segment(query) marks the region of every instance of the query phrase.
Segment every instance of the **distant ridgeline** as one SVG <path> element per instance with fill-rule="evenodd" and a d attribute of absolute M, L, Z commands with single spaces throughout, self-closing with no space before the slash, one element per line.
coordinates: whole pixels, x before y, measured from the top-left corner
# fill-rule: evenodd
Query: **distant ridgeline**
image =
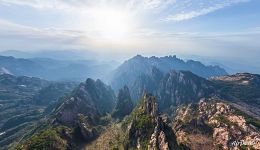
<path fill-rule="evenodd" d="M 252 141 L 260 139 L 260 102 L 260 75 L 245 73 L 240 73 L 229 75 L 222 69 L 216 66 L 205 66 L 199 62 L 189 61 L 185 62 L 175 57 L 164 57 L 160 58 L 154 57 L 146 58 L 139 55 L 120 65 L 112 74 L 111 86 L 106 84 L 99 79 L 95 80 L 90 78 L 79 84 L 72 82 L 56 82 L 44 80 L 35 77 L 15 76 L 8 74 L 14 71 L 4 67 L 0 80 L 0 147 L 4 149 L 14 148 L 19 150 L 46 149 L 68 150 L 73 149 L 149 149 L 153 150 L 158 149 L 162 150 L 203 149 L 260 149 L 260 143 L 256 141 L 254 145 L 235 145 L 236 141 L 247 140 Z"/>
<path fill-rule="evenodd" d="M 114 71 L 110 82 L 113 89 L 117 90 L 125 85 L 127 85 L 130 89 L 133 100 L 139 99 L 142 94 L 143 90 L 137 88 L 144 88 L 150 92 L 154 92 L 158 87 L 158 85 L 165 74 L 172 70 L 189 71 L 201 77 L 206 78 L 214 77 L 223 75 L 227 75 L 226 71 L 218 66 L 206 66 L 198 61 L 189 60 L 186 62 L 180 59 L 175 56 L 155 57 L 156 56 L 150 57 L 145 57 L 138 55 L 126 61 Z"/>
<path fill-rule="evenodd" d="M 10 74 L 18 76 L 24 76 L 37 77 L 42 78 L 48 80 L 56 80 L 62 81 L 60 80 L 79 81 L 84 81 L 87 77 L 98 78 L 105 78 L 105 76 L 115 68 L 113 62 L 101 62 L 93 60 L 59 60 L 47 58 L 26 58 L 28 59 L 20 58 L 15 58 L 11 56 L 0 56 L 0 74 Z"/>

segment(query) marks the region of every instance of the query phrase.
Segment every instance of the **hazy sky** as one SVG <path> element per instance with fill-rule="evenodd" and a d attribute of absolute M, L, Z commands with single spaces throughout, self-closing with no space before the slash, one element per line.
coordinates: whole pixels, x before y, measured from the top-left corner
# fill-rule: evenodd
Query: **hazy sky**
<path fill-rule="evenodd" d="M 215 57 L 222 56 L 243 59 L 243 61 L 254 61 L 258 60 L 260 55 L 260 0 L 106 0 L 0 0 L 0 50 L 8 50 L 12 49 L 29 51 L 34 50 L 63 49 L 77 49 L 94 51 L 100 54 L 117 55 L 132 55 L 138 53 L 150 55 L 151 54 L 158 55 L 175 54 L 192 55 L 211 56 Z"/>

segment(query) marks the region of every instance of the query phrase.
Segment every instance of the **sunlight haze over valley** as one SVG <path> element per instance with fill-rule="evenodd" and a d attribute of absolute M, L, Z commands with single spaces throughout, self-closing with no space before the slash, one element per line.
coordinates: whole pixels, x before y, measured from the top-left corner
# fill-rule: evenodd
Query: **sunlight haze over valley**
<path fill-rule="evenodd" d="M 260 150 L 260 0 L 0 0 L 0 150 Z"/>

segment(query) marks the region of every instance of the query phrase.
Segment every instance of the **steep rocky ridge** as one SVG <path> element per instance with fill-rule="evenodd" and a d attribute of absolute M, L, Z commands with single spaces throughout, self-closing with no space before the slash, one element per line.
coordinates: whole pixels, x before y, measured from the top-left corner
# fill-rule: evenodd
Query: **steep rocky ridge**
<path fill-rule="evenodd" d="M 101 133 L 107 125 L 110 120 L 105 118 L 111 112 L 115 105 L 115 98 L 113 90 L 108 86 L 104 84 L 101 80 L 94 80 L 89 78 L 83 83 L 82 83 L 71 92 L 71 94 L 63 98 L 62 101 L 55 110 L 50 116 L 48 116 L 47 120 L 38 126 L 31 134 L 21 141 L 17 148 L 26 149 L 32 149 L 36 146 L 38 148 L 57 149 L 57 145 L 53 144 L 53 145 L 47 144 L 50 142 L 55 143 L 61 143 L 62 149 L 78 149 L 82 148 L 82 144 L 90 142 L 97 138 Z M 53 134 L 56 138 L 52 139 L 49 139 Z M 36 143 L 39 140 L 44 142 L 41 144 Z"/>
<path fill-rule="evenodd" d="M 136 78 L 143 74 L 149 74 L 151 71 L 153 67 L 155 67 L 162 71 L 163 75 L 171 70 L 183 70 L 190 71 L 199 76 L 207 78 L 210 77 L 214 76 L 227 75 L 226 71 L 218 66 L 206 66 L 201 63 L 197 61 L 190 60 L 186 62 L 180 59 L 175 56 L 155 57 L 156 56 L 150 57 L 144 57 L 140 55 L 138 55 L 126 61 L 114 71 L 113 76 L 111 80 L 111 85 L 116 92 L 119 88 L 120 88 L 126 85 L 130 88 L 136 79 Z"/>
<path fill-rule="evenodd" d="M 123 127 L 125 127 L 126 133 L 124 140 L 124 149 L 147 149 L 152 150 L 159 149 L 164 150 L 177 149 L 179 148 L 175 140 L 175 136 L 171 129 L 168 126 L 159 115 L 158 108 L 156 101 L 154 97 L 148 94 L 145 94 L 139 105 L 136 107 L 128 118 L 127 117 L 124 123 L 123 122 Z"/>
<path fill-rule="evenodd" d="M 164 75 L 163 74 L 158 68 L 154 67 L 152 67 L 150 71 L 148 73 L 144 74 L 142 74 L 136 78 L 132 85 L 131 84 L 130 89 L 131 95 L 132 97 L 135 102 L 141 98 L 144 93 L 145 92 L 149 92 L 155 94 L 158 87 L 160 83 L 160 82 Z"/>
<path fill-rule="evenodd" d="M 99 79 L 95 81 L 92 79 L 88 78 L 85 83 L 81 83 L 72 93 L 69 97 L 67 97 L 63 103 L 61 105 L 56 111 L 57 117 L 56 116 L 58 122 L 64 123 L 73 124 L 78 114 L 82 114 L 89 117 L 91 119 L 95 120 L 104 115 L 107 113 L 111 112 L 114 107 L 115 103 L 115 96 L 112 89 L 110 87 L 106 85 L 100 80 Z"/>
<path fill-rule="evenodd" d="M 112 117 L 121 119 L 127 115 L 128 115 L 132 112 L 134 105 L 131 99 L 130 93 L 128 88 L 129 87 L 125 86 L 123 88 L 119 90 L 119 93 L 117 99 L 116 105 L 112 113 Z"/>
<path fill-rule="evenodd" d="M 163 109 L 168 108 L 171 106 L 177 106 L 182 104 L 194 102 L 198 102 L 200 98 L 207 97 L 209 97 L 215 95 L 215 89 L 212 83 L 209 81 L 203 78 L 199 77 L 192 73 L 188 71 L 169 71 L 171 72 L 167 73 L 161 81 L 159 86 L 157 90 L 157 94 L 159 106 Z"/>
<path fill-rule="evenodd" d="M 244 148 L 259 149 L 260 143 L 260 134 L 259 129 L 250 122 L 253 118 L 245 115 L 245 114 L 234 108 L 230 105 L 216 98 L 212 98 L 207 101 L 203 100 L 198 103 L 192 104 L 187 105 L 179 108 L 173 124 L 173 128 L 177 136 L 178 143 L 186 146 L 192 149 L 240 149 Z M 254 144 L 250 144 L 240 145 L 236 142 L 241 142 L 243 140 L 249 142 L 254 142 Z"/>

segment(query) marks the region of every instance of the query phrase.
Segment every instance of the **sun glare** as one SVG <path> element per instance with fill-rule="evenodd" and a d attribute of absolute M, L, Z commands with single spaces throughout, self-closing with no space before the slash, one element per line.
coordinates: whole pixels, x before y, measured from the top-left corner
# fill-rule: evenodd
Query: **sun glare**
<path fill-rule="evenodd" d="M 127 12 L 110 9 L 98 9 L 94 11 L 93 15 L 94 27 L 99 36 L 104 39 L 110 41 L 118 41 L 129 38 L 129 35 L 131 31 L 132 27 L 132 21 L 130 16 Z"/>

